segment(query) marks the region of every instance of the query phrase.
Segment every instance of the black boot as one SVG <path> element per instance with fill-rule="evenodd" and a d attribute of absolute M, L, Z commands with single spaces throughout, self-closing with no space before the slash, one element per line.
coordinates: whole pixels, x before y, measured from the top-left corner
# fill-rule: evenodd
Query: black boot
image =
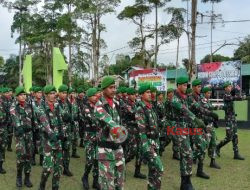
<path fill-rule="evenodd" d="M 140 165 L 136 165 L 138 166 L 135 166 L 135 170 L 134 177 L 137 178 L 142 179 L 146 179 L 146 175 L 142 174 L 141 175 L 140 169 Z"/>
<path fill-rule="evenodd" d="M 191 182 L 190 177 L 191 176 L 181 176 L 181 185 L 180 190 L 194 190 L 194 189 Z"/>
<path fill-rule="evenodd" d="M 35 153 L 33 153 L 31 161 L 31 165 L 34 166 L 36 165 L 35 157 Z"/>
<path fill-rule="evenodd" d="M 58 190 L 60 188 L 58 187 L 52 187 L 52 190 Z"/>
<path fill-rule="evenodd" d="M 24 185 L 29 188 L 33 187 L 33 185 L 30 180 L 30 173 L 27 173 L 25 174 Z"/>
<path fill-rule="evenodd" d="M 39 189 L 40 190 L 45 190 L 46 184 L 48 177 L 49 176 L 42 175 L 40 184 Z"/>
<path fill-rule="evenodd" d="M 218 144 L 216 147 L 216 154 L 219 158 L 220 156 L 220 148 L 221 148 Z"/>
<path fill-rule="evenodd" d="M 64 167 L 63 175 L 64 173 L 64 175 L 69 177 L 73 176 L 72 172 L 69 170 L 69 166 L 68 165 Z"/>
<path fill-rule="evenodd" d="M 203 170 L 203 163 L 199 162 L 198 165 L 197 172 L 196 176 L 204 179 L 209 179 L 210 178 L 209 175 L 206 174 Z"/>
<path fill-rule="evenodd" d="M 83 188 L 85 190 L 89 190 L 89 186 L 88 175 L 86 174 L 84 174 L 82 178 Z"/>
<path fill-rule="evenodd" d="M 40 155 L 39 164 L 41 167 L 43 164 L 43 155 Z"/>
<path fill-rule="evenodd" d="M 84 147 L 83 143 L 83 139 L 80 139 L 80 143 L 79 147 Z"/>
<path fill-rule="evenodd" d="M 20 188 L 22 187 L 22 168 L 21 168 L 17 170 L 16 184 L 17 187 Z"/>
<path fill-rule="evenodd" d="M 100 188 L 98 181 L 98 176 L 94 176 L 93 179 L 93 183 L 92 188 L 99 190 Z"/>
<path fill-rule="evenodd" d="M 6 172 L 3 168 L 2 164 L 3 166 L 3 161 L 1 161 L 0 164 L 0 174 L 5 174 Z"/>
<path fill-rule="evenodd" d="M 80 158 L 80 157 L 77 153 L 75 149 L 72 153 L 72 158 Z"/>
<path fill-rule="evenodd" d="M 213 168 L 217 169 L 221 169 L 221 167 L 216 163 L 214 158 L 211 158 L 210 167 Z"/>
<path fill-rule="evenodd" d="M 239 152 L 234 152 L 234 159 L 239 160 L 245 160 L 245 158 L 240 155 Z"/>
<path fill-rule="evenodd" d="M 178 160 L 179 162 L 180 159 L 178 155 L 176 154 L 178 153 L 173 153 L 173 157 L 171 157 L 175 160 Z"/>

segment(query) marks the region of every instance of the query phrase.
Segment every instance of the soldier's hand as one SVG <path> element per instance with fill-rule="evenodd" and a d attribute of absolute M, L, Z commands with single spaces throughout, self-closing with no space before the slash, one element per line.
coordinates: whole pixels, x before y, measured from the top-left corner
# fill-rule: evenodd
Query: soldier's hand
<path fill-rule="evenodd" d="M 206 126 L 202 120 L 197 118 L 195 118 L 194 122 L 196 123 L 199 128 L 205 128 Z"/>

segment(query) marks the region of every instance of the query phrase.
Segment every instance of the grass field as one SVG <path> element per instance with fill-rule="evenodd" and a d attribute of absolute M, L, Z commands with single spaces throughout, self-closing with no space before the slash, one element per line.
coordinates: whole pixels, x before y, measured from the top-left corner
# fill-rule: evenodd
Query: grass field
<path fill-rule="evenodd" d="M 196 190 L 246 190 L 250 190 L 250 153 L 249 149 L 250 139 L 250 130 L 239 130 L 239 146 L 241 154 L 245 156 L 246 160 L 242 161 L 234 160 L 233 158 L 232 143 L 229 144 L 221 150 L 221 157 L 217 159 L 217 161 L 223 169 L 219 170 L 209 168 L 209 159 L 206 157 L 205 164 L 205 170 L 210 176 L 210 180 L 206 180 L 195 177 L 196 170 L 196 166 L 193 167 L 193 174 L 192 181 Z M 168 146 L 162 158 L 165 170 L 162 180 L 162 190 L 175 190 L 179 189 L 180 182 L 179 171 L 179 162 L 171 159 L 172 153 L 171 146 Z M 69 178 L 70 177 L 61 176 L 60 187 L 61 190 L 82 190 L 81 178 L 84 167 L 84 154 L 83 150 L 78 150 L 81 157 L 80 159 L 71 159 L 71 165 L 70 167 L 74 174 L 74 176 Z M 16 189 L 15 184 L 16 177 L 15 152 L 6 152 L 6 161 L 3 165 L 8 172 L 4 175 L 0 175 L 0 190 L 12 190 Z M 134 166 L 134 162 L 127 165 L 125 189 L 132 190 L 142 190 L 147 189 L 147 181 L 133 178 Z M 33 189 L 37 190 L 40 181 L 41 169 L 39 165 L 32 168 L 31 179 L 34 185 Z M 224 138 L 225 132 L 224 128 L 217 129 L 218 140 Z M 51 177 L 50 177 L 46 187 L 51 190 Z M 147 167 L 143 166 L 142 171 L 145 175 L 147 172 Z M 90 182 L 92 185 L 92 177 L 90 177 Z M 23 189 L 27 189 L 25 186 Z"/>

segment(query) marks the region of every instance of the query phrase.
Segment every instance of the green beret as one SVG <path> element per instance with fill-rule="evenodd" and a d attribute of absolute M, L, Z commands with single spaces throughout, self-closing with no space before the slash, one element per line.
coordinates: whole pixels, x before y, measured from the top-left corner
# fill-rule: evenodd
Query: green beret
<path fill-rule="evenodd" d="M 96 90 L 97 88 L 97 92 L 101 92 L 103 90 L 101 88 L 97 87 Z"/>
<path fill-rule="evenodd" d="M 165 92 L 165 91 L 157 91 L 157 96 L 161 95 L 162 93 L 164 96 Z"/>
<path fill-rule="evenodd" d="M 223 88 L 225 88 L 231 85 L 233 85 L 228 81 L 224 83 Z"/>
<path fill-rule="evenodd" d="M 16 88 L 15 91 L 15 95 L 17 96 L 21 94 L 21 93 L 25 93 L 25 88 L 22 86 L 20 86 Z"/>
<path fill-rule="evenodd" d="M 190 88 L 189 87 L 186 91 L 186 94 L 189 94 L 193 92 L 194 91 Z"/>
<path fill-rule="evenodd" d="M 167 94 L 168 93 L 174 92 L 174 89 L 172 88 L 168 88 L 167 90 Z"/>
<path fill-rule="evenodd" d="M 139 88 L 138 93 L 141 94 L 142 94 L 148 90 L 150 90 L 150 84 L 142 84 Z"/>
<path fill-rule="evenodd" d="M 177 84 L 181 84 L 179 85 L 183 84 L 188 83 L 188 77 L 187 77 L 181 76 L 183 77 L 178 77 L 177 80 Z"/>
<path fill-rule="evenodd" d="M 69 95 L 70 94 L 74 92 L 76 92 L 74 88 L 69 88 L 68 91 Z"/>
<path fill-rule="evenodd" d="M 64 85 L 59 86 L 58 91 L 61 92 L 68 92 L 68 88 L 69 90 L 68 86 L 63 84 Z"/>
<path fill-rule="evenodd" d="M 104 77 L 101 83 L 101 88 L 104 89 L 108 87 L 113 84 L 115 84 L 115 79 L 114 78 L 110 76 L 105 76 L 107 77 Z"/>
<path fill-rule="evenodd" d="M 52 92 L 56 92 L 56 88 L 52 85 L 46 85 L 44 88 L 44 93 L 47 94 L 51 93 Z"/>
<path fill-rule="evenodd" d="M 84 89 L 81 87 L 80 86 L 77 90 L 77 92 L 78 94 L 83 93 L 84 93 Z"/>
<path fill-rule="evenodd" d="M 93 96 L 98 92 L 96 88 L 89 88 L 86 93 L 87 97 L 89 97 Z"/>
<path fill-rule="evenodd" d="M 133 88 L 128 88 L 127 91 L 128 95 L 132 95 L 136 94 L 136 90 Z"/>
<path fill-rule="evenodd" d="M 196 79 L 192 81 L 192 86 L 196 86 L 201 85 L 202 81 L 200 79 Z"/>
<path fill-rule="evenodd" d="M 150 89 L 151 92 L 157 92 L 157 88 L 153 86 L 151 86 Z"/>
<path fill-rule="evenodd" d="M 211 92 L 213 90 L 209 87 L 205 87 L 202 89 L 202 93 Z"/>
<path fill-rule="evenodd" d="M 36 86 L 33 90 L 34 92 L 38 92 L 42 91 L 42 87 L 40 87 Z"/>
<path fill-rule="evenodd" d="M 121 87 L 120 90 L 121 93 L 127 93 L 127 88 L 125 87 Z"/>
<path fill-rule="evenodd" d="M 3 90 L 0 92 L 5 93 L 12 91 L 9 89 L 11 88 L 6 87 L 4 87 L 0 90 Z"/>

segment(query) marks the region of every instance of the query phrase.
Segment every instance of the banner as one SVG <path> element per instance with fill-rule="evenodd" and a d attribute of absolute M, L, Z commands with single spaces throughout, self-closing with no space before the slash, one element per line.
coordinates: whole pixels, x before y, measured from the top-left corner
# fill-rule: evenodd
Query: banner
<path fill-rule="evenodd" d="M 64 57 L 61 52 L 59 48 L 53 48 L 53 84 L 56 88 L 56 89 L 60 88 L 58 87 L 63 84 L 63 75 L 65 69 L 66 71 L 68 67 L 66 63 L 65 62 Z"/>
<path fill-rule="evenodd" d="M 29 93 L 29 90 L 32 86 L 32 56 L 30 55 L 26 55 L 24 62 L 22 73 L 23 75 L 23 79 L 24 87 L 26 92 Z"/>
<path fill-rule="evenodd" d="M 222 87 L 223 85 L 226 81 L 230 81 L 235 87 L 241 87 L 241 61 L 230 61 L 226 62 L 218 62 L 206 63 L 197 65 L 197 72 L 198 78 L 202 80 L 202 84 L 205 85 L 212 85 L 212 87 Z"/>
<path fill-rule="evenodd" d="M 145 83 L 149 83 L 157 88 L 158 91 L 166 91 L 167 87 L 166 74 L 166 69 L 161 69 L 157 70 L 153 69 L 144 69 L 142 70 L 137 70 L 133 71 L 130 73 L 129 82 L 130 86 L 136 83 L 136 87 L 139 88 L 141 84 Z"/>

